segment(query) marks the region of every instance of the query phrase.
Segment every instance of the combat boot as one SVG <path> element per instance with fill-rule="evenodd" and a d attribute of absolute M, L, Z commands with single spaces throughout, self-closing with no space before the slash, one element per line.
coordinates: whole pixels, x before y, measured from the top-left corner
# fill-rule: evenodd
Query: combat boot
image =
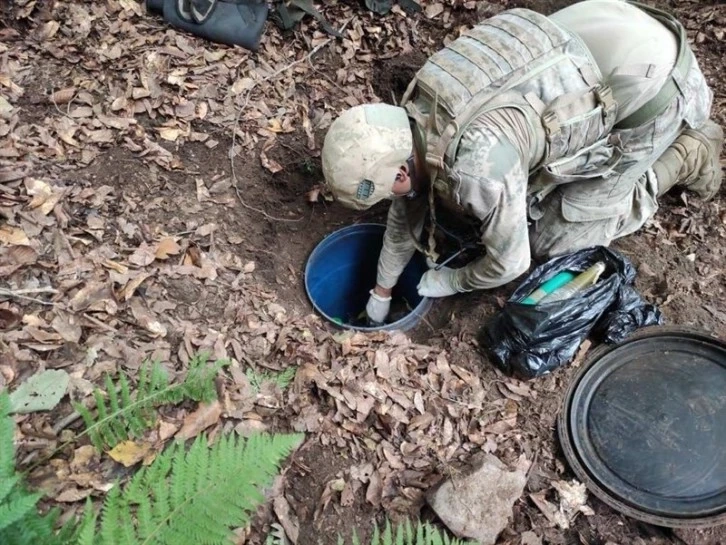
<path fill-rule="evenodd" d="M 693 191 L 705 200 L 710 200 L 716 195 L 720 187 L 723 175 L 719 158 L 724 139 L 723 129 L 713 121 L 709 120 L 700 128 L 683 130 L 674 142 L 661 156 L 655 163 L 653 167 L 658 183 L 658 195 L 661 196 L 675 186 L 681 186 Z"/>

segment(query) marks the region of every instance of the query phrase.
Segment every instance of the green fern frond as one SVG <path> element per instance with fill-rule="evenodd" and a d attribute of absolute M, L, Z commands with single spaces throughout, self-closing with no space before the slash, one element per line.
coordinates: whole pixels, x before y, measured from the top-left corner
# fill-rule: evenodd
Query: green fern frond
<path fill-rule="evenodd" d="M 288 368 L 278 373 L 268 372 L 261 372 L 250 369 L 247 370 L 246 375 L 253 389 L 256 393 L 259 392 L 262 387 L 265 383 L 272 383 L 278 386 L 282 390 L 288 387 L 293 380 L 298 369 L 294 367 L 288 367 Z"/>
<path fill-rule="evenodd" d="M 113 488 L 106 497 L 96 538 L 78 545 L 145 545 L 228 544 L 232 534 L 232 529 L 247 524 L 253 511 L 263 500 L 262 490 L 271 484 L 280 463 L 302 440 L 301 435 L 254 435 L 246 439 L 230 435 L 220 438 L 211 448 L 204 437 L 197 438 L 186 453 L 181 443 L 176 443 L 159 456 L 151 465 L 138 471 L 124 489 Z"/>
<path fill-rule="evenodd" d="M 15 456 L 13 443 L 14 427 L 12 419 L 10 417 L 10 401 L 9 394 L 6 392 L 0 392 L 0 481 L 4 481 L 15 473 Z"/>
<path fill-rule="evenodd" d="M 190 399 L 199 402 L 209 402 L 216 399 L 216 390 L 214 382 L 219 371 L 224 367 L 231 363 L 227 360 L 217 360 L 210 364 L 208 363 L 209 355 L 205 353 L 196 355 L 190 361 L 188 371 L 184 381 L 180 385 L 180 392 L 183 399 Z"/>
<path fill-rule="evenodd" d="M 24 545 L 32 543 L 47 545 L 76 545 L 72 537 L 75 531 L 75 524 L 71 521 L 56 533 L 55 528 L 60 512 L 56 509 L 42 516 L 38 513 L 36 505 L 42 495 L 29 492 L 15 468 L 15 454 L 13 442 L 14 426 L 10 413 L 9 395 L 4 391 L 0 396 L 0 543 L 4 545 Z"/>
<path fill-rule="evenodd" d="M 83 517 L 77 525 L 69 531 L 65 528 L 69 535 L 62 535 L 64 545 L 94 545 L 96 533 L 95 533 L 98 516 L 94 510 L 90 497 L 86 503 Z"/>
<path fill-rule="evenodd" d="M 366 545 L 475 545 L 475 542 L 467 542 L 451 538 L 445 533 L 426 523 L 417 523 L 415 527 L 408 521 L 399 525 L 394 529 L 388 520 L 382 532 L 378 526 L 375 527 L 370 540 L 366 542 Z M 354 531 L 352 538 L 351 545 L 362 545 L 359 539 Z M 339 535 L 338 545 L 345 545 L 344 541 Z"/>
<path fill-rule="evenodd" d="M 280 524 L 274 522 L 271 526 L 270 532 L 267 536 L 265 541 L 265 545 L 289 545 L 289 542 L 286 536 L 285 531 Z"/>
<path fill-rule="evenodd" d="M 97 388 L 93 393 L 96 403 L 96 416 L 83 405 L 79 403 L 72 404 L 85 423 L 86 429 L 81 435 L 87 434 L 93 444 L 99 451 L 110 448 L 131 437 L 138 438 L 156 422 L 156 407 L 166 404 L 176 404 L 185 400 L 210 401 L 216 397 L 214 379 L 221 368 L 229 363 L 223 359 L 209 364 L 207 355 L 198 355 L 191 360 L 185 377 L 180 383 L 170 384 L 168 376 L 163 366 L 158 362 L 151 364 L 146 363 L 141 367 L 137 387 L 133 397 L 128 380 L 124 375 L 120 375 L 116 385 L 108 374 L 105 378 L 106 395 Z"/>

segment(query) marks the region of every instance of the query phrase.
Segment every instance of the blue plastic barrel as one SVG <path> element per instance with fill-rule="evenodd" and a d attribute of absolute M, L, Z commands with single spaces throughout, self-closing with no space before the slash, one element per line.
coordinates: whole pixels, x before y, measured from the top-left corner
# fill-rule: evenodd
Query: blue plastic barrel
<path fill-rule="evenodd" d="M 305 268 L 305 287 L 309 298 L 315 309 L 329 321 L 343 328 L 365 331 L 388 330 L 408 330 L 416 326 L 431 307 L 432 300 L 418 295 L 417 285 L 427 268 L 424 256 L 417 252 L 406 267 L 393 291 L 392 309 L 405 309 L 412 309 L 394 321 L 379 327 L 367 327 L 357 318 L 365 308 L 371 289 L 375 286 L 378 259 L 386 226 L 378 224 L 355 224 L 334 232 L 322 240 L 310 255 Z M 398 313 L 393 310 L 392 317 Z"/>

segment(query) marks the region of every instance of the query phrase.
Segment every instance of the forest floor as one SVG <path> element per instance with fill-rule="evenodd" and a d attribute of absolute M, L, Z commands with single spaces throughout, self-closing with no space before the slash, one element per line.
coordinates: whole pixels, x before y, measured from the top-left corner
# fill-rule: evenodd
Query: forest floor
<path fill-rule="evenodd" d="M 671 530 L 633 521 L 590 496 L 591 516 L 580 515 L 565 529 L 546 516 L 531 496 L 558 504 L 553 482 L 574 479 L 556 442 L 555 421 L 566 387 L 588 349 L 584 347 L 575 364 L 526 383 L 503 375 L 477 348 L 477 332 L 516 286 L 439 300 L 424 322 L 407 334 L 344 334 L 315 315 L 302 286 L 307 255 L 326 234 L 354 222 L 384 222 L 385 206 L 355 214 L 329 201 L 321 191 L 320 146 L 329 123 L 344 108 L 365 102 L 397 100 L 424 59 L 477 21 L 509 7 L 527 7 L 550 14 L 570 1 L 428 1 L 422 13 L 410 17 L 398 8 L 381 18 L 354 2 L 326 2 L 322 11 L 335 28 L 345 27 L 343 40 L 332 39 L 308 18 L 293 32 L 283 33 L 270 23 L 257 53 L 213 44 L 172 29 L 134 0 L 22 0 L 0 7 L 0 388 L 14 389 L 40 370 L 61 369 L 70 375 L 69 393 L 54 410 L 17 416 L 18 467 L 30 470 L 30 483 L 69 515 L 81 509 L 85 498 L 103 499 L 109 483 L 129 472 L 105 453 L 89 452 L 88 439 L 72 440 L 84 424 L 72 416 L 71 400 L 87 403 L 106 375 L 126 375 L 133 383 L 144 360 L 159 360 L 175 377 L 199 351 L 232 361 L 219 380 L 220 399 L 214 418 L 199 425 L 210 432 L 305 431 L 306 441 L 287 463 L 274 507 L 263 508 L 250 528 L 240 529 L 240 543 L 261 544 L 271 525 L 283 517 L 300 544 L 332 544 L 355 528 L 362 537 L 386 518 L 432 518 L 423 498 L 427 489 L 463 468 L 476 452 L 491 452 L 512 467 L 522 455 L 533 464 L 526 489 L 498 543 L 519 545 L 526 531 L 529 544 L 666 544 L 713 545 L 726 542 L 723 530 Z M 708 204 L 685 192 L 666 196 L 658 213 L 640 232 L 613 245 L 637 266 L 637 290 L 662 309 L 667 321 L 722 335 L 726 328 L 726 194 L 724 190 Z M 726 7 L 718 2 L 658 1 L 684 22 L 714 96 L 714 119 L 726 127 L 726 83 L 722 73 L 726 47 Z M 142 442 L 157 451 L 196 411 L 193 405 L 161 410 L 159 424 Z M 298 369 L 288 388 L 265 378 L 290 368 Z"/>

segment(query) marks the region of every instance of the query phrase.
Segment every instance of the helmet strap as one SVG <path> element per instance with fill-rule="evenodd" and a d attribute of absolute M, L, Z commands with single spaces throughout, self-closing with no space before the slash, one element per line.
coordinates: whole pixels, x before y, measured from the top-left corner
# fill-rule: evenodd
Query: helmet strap
<path fill-rule="evenodd" d="M 415 169 L 415 163 L 413 154 L 407 159 L 406 163 L 408 171 L 409 178 L 411 185 L 410 190 L 402 197 L 409 199 L 414 199 L 418 197 L 419 193 L 417 189 L 415 181 L 417 180 L 417 173 Z"/>

